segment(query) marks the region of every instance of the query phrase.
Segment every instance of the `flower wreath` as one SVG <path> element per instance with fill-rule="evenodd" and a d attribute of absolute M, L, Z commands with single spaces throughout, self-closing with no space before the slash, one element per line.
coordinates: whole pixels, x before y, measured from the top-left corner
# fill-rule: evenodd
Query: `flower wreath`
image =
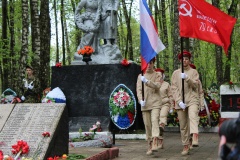
<path fill-rule="evenodd" d="M 111 118 L 114 124 L 120 129 L 128 129 L 129 127 L 133 125 L 135 120 L 137 111 L 136 108 L 136 101 L 134 95 L 131 90 L 124 85 L 125 84 L 119 84 L 113 91 L 110 96 L 109 101 L 109 109 Z"/>

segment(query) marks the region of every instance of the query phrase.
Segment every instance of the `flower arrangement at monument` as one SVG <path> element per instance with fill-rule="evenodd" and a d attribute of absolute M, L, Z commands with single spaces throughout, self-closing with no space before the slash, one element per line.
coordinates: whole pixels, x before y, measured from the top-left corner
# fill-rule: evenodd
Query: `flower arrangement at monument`
<path fill-rule="evenodd" d="M 51 91 L 48 92 L 45 96 L 44 98 L 43 96 L 42 103 L 66 103 L 66 98 L 64 94 L 60 88 L 58 87 L 55 88 Z"/>
<path fill-rule="evenodd" d="M 240 85 L 239 83 L 234 83 L 231 81 L 228 82 L 224 84 L 229 85 L 229 89 L 232 90 L 236 91 L 235 90 L 235 87 L 238 87 L 239 89 Z"/>
<path fill-rule="evenodd" d="M 199 114 L 200 120 L 199 121 L 199 125 L 200 127 L 204 127 L 208 126 L 208 118 L 206 110 L 202 110 L 204 111 L 200 111 Z"/>
<path fill-rule="evenodd" d="M 84 55 L 91 55 L 94 51 L 92 47 L 90 46 L 84 46 L 84 47 L 78 50 L 78 54 L 81 55 L 79 54 Z"/>
<path fill-rule="evenodd" d="M 0 160 L 3 160 L 4 156 L 3 157 L 3 153 L 0 149 Z"/>
<path fill-rule="evenodd" d="M 204 110 L 199 112 L 200 121 L 199 122 L 199 126 L 204 127 L 214 127 L 218 125 L 219 124 L 220 112 L 219 113 L 220 105 L 220 96 L 218 88 L 214 83 L 213 85 L 204 92 L 204 97 L 207 107 L 208 108 Z"/>
<path fill-rule="evenodd" d="M 21 140 L 17 141 L 17 143 L 13 145 L 12 146 L 12 151 L 11 149 L 12 154 L 16 154 L 16 155 L 13 159 L 13 157 L 8 155 L 4 155 L 3 151 L 1 149 L 0 152 L 0 160 L 37 160 L 39 159 L 39 155 L 42 151 L 42 146 L 45 142 L 45 139 L 50 137 L 52 135 L 48 132 L 43 132 L 42 135 L 43 138 L 42 139 L 40 143 L 39 143 L 37 148 L 33 156 L 29 157 L 24 157 L 24 155 L 28 155 L 30 150 L 30 147 L 26 141 Z M 74 154 L 66 155 L 68 154 L 64 154 L 61 156 L 48 157 L 47 160 L 52 160 L 69 159 L 85 159 L 86 157 L 82 155 Z M 0 145 L 3 144 L 4 146 L 4 143 L 1 143 Z"/>
<path fill-rule="evenodd" d="M 97 132 L 101 132 L 102 130 L 100 121 L 97 121 L 96 124 L 95 124 L 88 130 L 91 132 L 95 132 L 93 133 Z"/>
<path fill-rule="evenodd" d="M 134 96 L 131 90 L 126 87 L 125 85 L 121 84 L 114 89 L 110 96 L 109 101 L 109 109 L 112 121 L 118 128 L 122 129 L 126 129 L 130 127 L 134 122 L 136 115 L 136 101 Z"/>
<path fill-rule="evenodd" d="M 123 59 L 121 62 L 122 65 L 125 66 L 129 66 L 130 64 L 128 60 L 127 59 Z"/>
<path fill-rule="evenodd" d="M 20 102 L 21 101 L 17 96 L 16 92 L 9 88 L 7 88 L 1 95 L 1 104 L 5 104 L 9 103 Z"/>
<path fill-rule="evenodd" d="M 62 64 L 63 63 L 59 62 L 58 63 L 57 62 L 55 66 L 59 68 L 63 67 L 62 66 Z"/>
<path fill-rule="evenodd" d="M 82 61 L 86 62 L 88 64 L 89 61 L 92 61 L 91 56 L 93 54 L 94 50 L 91 46 L 84 46 L 84 47 L 79 49 L 78 52 L 78 54 L 83 56 L 83 57 Z"/>
<path fill-rule="evenodd" d="M 12 145 L 12 152 L 13 154 L 17 154 L 15 158 L 13 159 L 18 159 L 19 156 L 23 154 L 28 154 L 29 150 L 29 146 L 27 142 L 22 140 L 18 140 L 16 144 Z"/>

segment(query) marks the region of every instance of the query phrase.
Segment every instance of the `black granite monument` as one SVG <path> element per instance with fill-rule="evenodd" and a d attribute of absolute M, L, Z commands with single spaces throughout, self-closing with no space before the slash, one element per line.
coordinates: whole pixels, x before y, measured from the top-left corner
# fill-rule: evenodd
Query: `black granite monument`
<path fill-rule="evenodd" d="M 70 132 L 74 132 L 79 131 L 80 127 L 84 131 L 89 131 L 89 128 L 99 120 L 101 124 L 103 131 L 112 131 L 113 129 L 117 129 L 111 121 L 110 117 L 109 108 L 109 98 L 111 93 L 119 84 L 123 84 L 127 86 L 134 94 L 136 99 L 136 85 L 137 77 L 141 71 L 139 65 L 135 64 L 131 64 L 128 66 L 124 66 L 120 64 L 105 64 L 103 65 L 75 65 L 59 67 L 52 67 L 52 77 L 51 88 L 59 87 L 62 90 L 66 97 L 66 104 L 68 108 L 69 122 L 69 128 Z M 144 129 L 140 107 L 140 106 L 137 102 L 137 114 L 134 125 L 128 129 Z"/>

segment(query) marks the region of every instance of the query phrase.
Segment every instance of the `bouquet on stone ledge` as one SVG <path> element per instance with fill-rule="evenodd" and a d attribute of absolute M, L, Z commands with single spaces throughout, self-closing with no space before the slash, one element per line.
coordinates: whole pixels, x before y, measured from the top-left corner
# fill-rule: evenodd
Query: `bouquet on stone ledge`
<path fill-rule="evenodd" d="M 13 154 L 17 154 L 15 158 L 13 159 L 18 159 L 19 156 L 23 154 L 28 154 L 29 150 L 29 146 L 28 146 L 27 142 L 23 141 L 24 140 L 20 140 L 16 142 L 18 143 L 14 145 L 12 145 L 12 152 Z"/>
<path fill-rule="evenodd" d="M 89 63 L 87 62 L 92 61 L 91 56 L 94 51 L 94 49 L 90 46 L 83 46 L 85 47 L 78 50 L 78 54 L 83 56 L 83 57 L 82 61 L 86 62 L 87 66 L 88 64 Z"/>
<path fill-rule="evenodd" d="M 94 51 L 92 47 L 90 46 L 84 46 L 84 48 L 79 49 L 78 52 L 79 55 L 91 55 Z"/>
<path fill-rule="evenodd" d="M 66 103 L 66 98 L 64 94 L 60 88 L 58 87 L 55 88 L 51 91 L 48 92 L 46 96 L 42 99 L 42 103 Z"/>
<path fill-rule="evenodd" d="M 95 132 L 101 132 L 102 130 L 100 121 L 97 121 L 96 124 L 93 125 L 89 130 L 90 132 L 94 132 L 95 135 Z"/>
<path fill-rule="evenodd" d="M 129 66 L 130 64 L 128 60 L 127 59 L 123 59 L 121 62 L 122 65 L 125 66 Z"/>

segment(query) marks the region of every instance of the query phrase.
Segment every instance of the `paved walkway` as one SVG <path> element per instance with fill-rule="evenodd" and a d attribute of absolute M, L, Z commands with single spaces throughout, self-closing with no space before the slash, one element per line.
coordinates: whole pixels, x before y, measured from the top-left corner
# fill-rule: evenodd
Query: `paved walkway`
<path fill-rule="evenodd" d="M 200 133 L 199 138 L 199 147 L 197 147 L 191 150 L 189 155 L 185 156 L 182 156 L 181 153 L 183 146 L 181 145 L 180 134 L 179 132 L 165 132 L 164 135 L 164 149 L 162 149 L 150 156 L 146 155 L 147 144 L 145 140 L 118 140 L 118 138 L 115 142 L 115 146 L 119 148 L 119 157 L 118 157 L 113 160 L 217 160 L 218 148 L 219 138 L 218 133 Z M 76 153 L 80 154 L 85 155 L 88 157 L 96 154 L 105 150 L 107 149 L 105 148 L 70 148 L 68 153 Z"/>

